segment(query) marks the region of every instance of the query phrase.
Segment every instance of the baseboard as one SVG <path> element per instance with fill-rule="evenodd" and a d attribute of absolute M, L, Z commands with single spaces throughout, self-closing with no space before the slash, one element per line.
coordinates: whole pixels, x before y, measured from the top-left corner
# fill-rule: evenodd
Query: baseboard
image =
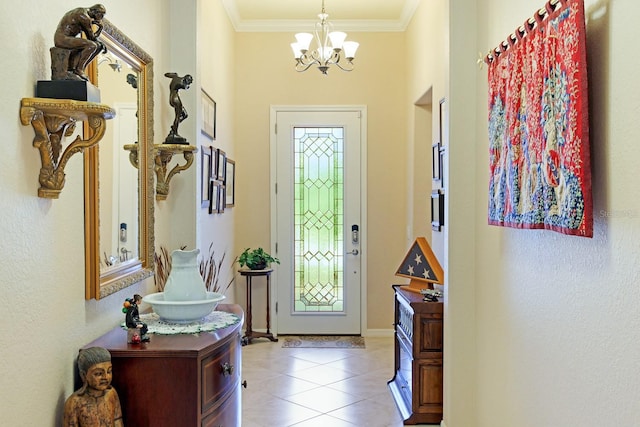
<path fill-rule="evenodd" d="M 445 422 L 443 421 L 445 420 L 442 420 L 440 426 L 443 427 L 447 427 Z"/>
<path fill-rule="evenodd" d="M 393 337 L 394 333 L 394 329 L 366 329 L 362 334 L 362 336 L 367 337 Z M 266 329 L 254 328 L 253 330 L 256 332 L 266 332 Z"/>
<path fill-rule="evenodd" d="M 393 337 L 394 333 L 394 329 L 367 329 L 363 334 L 363 336 L 368 337 Z"/>

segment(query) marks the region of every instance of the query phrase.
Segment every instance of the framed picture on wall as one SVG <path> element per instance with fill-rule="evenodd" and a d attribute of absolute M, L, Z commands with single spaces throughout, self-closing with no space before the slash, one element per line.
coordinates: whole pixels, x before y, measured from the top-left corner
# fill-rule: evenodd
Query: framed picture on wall
<path fill-rule="evenodd" d="M 440 173 L 440 187 L 444 189 L 445 187 L 445 182 L 444 178 L 445 174 L 445 162 L 444 164 L 445 152 L 446 148 L 440 144 L 438 157 Z"/>
<path fill-rule="evenodd" d="M 441 190 L 434 190 L 431 194 L 431 220 L 432 230 L 437 231 L 441 231 L 441 229 L 444 225 L 444 192 Z"/>
<path fill-rule="evenodd" d="M 226 164 L 226 153 L 220 149 L 217 149 L 216 162 L 216 174 L 215 178 L 220 181 L 224 182 L 225 178 Z"/>
<path fill-rule="evenodd" d="M 220 213 L 224 213 L 226 201 L 225 202 L 226 195 L 226 191 L 225 186 L 223 183 L 219 183 L 218 188 L 218 208 L 217 212 Z"/>
<path fill-rule="evenodd" d="M 235 204 L 235 161 L 228 158 L 226 159 L 225 184 L 225 207 L 233 207 Z"/>
<path fill-rule="evenodd" d="M 211 163 L 211 167 L 210 178 L 215 180 L 216 178 L 217 180 L 217 150 L 215 147 L 211 146 L 212 147 L 208 147 L 210 152 Z"/>
<path fill-rule="evenodd" d="M 211 153 L 211 149 L 203 146 L 201 149 L 201 207 L 204 208 L 208 207 L 210 202 L 209 191 L 209 182 L 211 178 L 211 166 L 212 162 Z"/>
<path fill-rule="evenodd" d="M 201 130 L 202 133 L 214 141 L 216 138 L 216 103 L 204 90 L 201 90 L 203 124 Z"/>
<path fill-rule="evenodd" d="M 220 194 L 219 190 L 220 182 L 212 179 L 209 183 L 209 195 L 210 199 L 209 210 L 209 214 L 216 213 L 218 212 L 219 204 L 219 198 Z"/>
<path fill-rule="evenodd" d="M 435 183 L 441 180 L 441 159 L 440 152 L 441 144 L 437 143 L 432 145 L 432 179 Z"/>
<path fill-rule="evenodd" d="M 446 100 L 447 99 L 443 98 L 439 100 L 439 133 L 440 151 L 439 155 L 440 167 L 440 187 L 444 189 L 446 188 L 445 181 L 446 164 L 445 163 L 445 151 L 449 143 L 448 121 L 448 110 Z"/>
<path fill-rule="evenodd" d="M 445 112 L 445 98 L 441 98 L 439 102 L 439 114 L 438 118 L 439 122 L 439 126 L 438 130 L 439 134 L 439 142 L 444 145 L 444 130 L 443 126 L 445 125 L 445 120 L 444 116 Z"/>

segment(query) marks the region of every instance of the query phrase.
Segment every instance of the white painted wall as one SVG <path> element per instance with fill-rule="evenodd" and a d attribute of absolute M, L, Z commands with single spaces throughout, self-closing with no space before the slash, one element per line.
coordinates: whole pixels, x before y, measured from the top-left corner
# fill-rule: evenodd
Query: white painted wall
<path fill-rule="evenodd" d="M 464 135 L 470 119 L 458 113 L 470 112 L 476 128 L 471 138 L 464 141 L 465 149 L 474 154 L 452 151 L 449 159 L 452 178 L 471 185 L 470 191 L 463 193 L 471 202 L 468 215 L 451 208 L 448 256 L 448 288 L 445 365 L 445 420 L 448 427 L 640 426 L 640 405 L 636 404 L 640 374 L 636 355 L 640 354 L 640 291 L 638 287 L 640 208 L 636 171 L 639 148 L 637 141 L 640 84 L 635 77 L 640 66 L 640 60 L 633 47 L 638 35 L 636 19 L 640 5 L 631 1 L 586 1 L 594 213 L 594 237 L 590 239 L 566 236 L 548 231 L 531 231 L 492 227 L 486 224 L 488 182 L 487 99 L 486 67 L 480 71 L 475 64 L 478 52 L 488 52 L 544 4 L 529 1 L 467 0 L 451 4 L 451 32 L 450 91 L 452 99 L 451 140 Z M 471 110 L 459 102 L 463 98 L 476 104 Z M 477 18 L 470 23 L 465 16 L 475 11 Z"/>
<path fill-rule="evenodd" d="M 82 155 L 73 155 L 66 168 L 66 184 L 58 200 L 40 199 L 37 195 L 40 154 L 32 145 L 34 134 L 32 126 L 21 126 L 19 119 L 20 98 L 34 96 L 36 80 L 50 80 L 50 62 L 49 49 L 53 44 L 53 35 L 60 18 L 75 5 L 65 0 L 42 2 L 30 0 L 16 3 L 0 2 L 0 38 L 3 42 L 3 51 L 0 57 L 0 87 L 3 101 L 0 105 L 0 124 L 4 137 L 0 168 L 0 209 L 2 213 L 0 249 L 0 375 L 2 379 L 0 389 L 0 425 L 48 426 L 60 425 L 64 400 L 73 392 L 73 368 L 78 349 L 122 321 L 122 300 L 134 292 L 147 293 L 149 283 L 137 285 L 98 301 L 84 301 L 84 247 L 83 166 Z M 106 17 L 157 60 L 156 67 L 160 68 L 166 36 L 160 29 L 164 26 L 166 1 L 148 0 L 135 1 L 113 0 L 108 3 Z"/>

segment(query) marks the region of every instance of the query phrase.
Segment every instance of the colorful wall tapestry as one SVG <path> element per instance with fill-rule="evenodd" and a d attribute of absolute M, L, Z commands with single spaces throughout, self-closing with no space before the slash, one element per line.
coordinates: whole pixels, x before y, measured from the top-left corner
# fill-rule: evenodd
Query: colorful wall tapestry
<path fill-rule="evenodd" d="M 570 235 L 593 237 L 593 223 L 589 145 L 585 25 L 583 0 L 551 0 L 546 6 L 544 14 L 539 12 L 486 59 L 489 65 L 489 137 L 490 173 L 488 222 L 492 225 L 529 229 L 547 229 Z"/>

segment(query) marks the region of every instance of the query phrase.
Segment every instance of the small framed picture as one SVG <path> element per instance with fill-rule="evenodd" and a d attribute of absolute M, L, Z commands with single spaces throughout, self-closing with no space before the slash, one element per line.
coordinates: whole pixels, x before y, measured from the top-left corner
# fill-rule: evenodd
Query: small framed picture
<path fill-rule="evenodd" d="M 441 145 L 440 143 L 436 143 L 432 145 L 432 180 L 435 182 L 441 181 L 442 176 L 441 159 L 440 151 Z"/>
<path fill-rule="evenodd" d="M 204 208 L 208 207 L 210 202 L 209 191 L 209 182 L 211 178 L 211 168 L 212 162 L 211 153 L 211 149 L 203 146 L 201 149 L 201 207 Z"/>
<path fill-rule="evenodd" d="M 439 136 L 439 140 L 438 142 L 442 145 L 446 145 L 445 136 L 445 131 L 444 127 L 446 124 L 446 120 L 445 115 L 446 111 L 445 98 L 441 98 L 439 102 L 439 106 L 438 117 L 439 125 L 438 130 Z"/>
<path fill-rule="evenodd" d="M 216 102 L 203 90 L 201 90 L 202 103 L 203 123 L 201 130 L 202 133 L 214 141 L 216 138 Z"/>
<path fill-rule="evenodd" d="M 224 182 L 225 178 L 226 164 L 226 153 L 220 149 L 217 149 L 216 164 L 216 174 L 215 179 Z"/>
<path fill-rule="evenodd" d="M 440 187 L 444 189 L 445 187 L 445 152 L 446 148 L 445 147 L 441 145 L 439 149 L 439 157 L 440 179 Z"/>
<path fill-rule="evenodd" d="M 217 168 L 218 164 L 217 157 L 217 149 L 214 147 L 209 147 L 210 149 L 211 163 L 211 169 L 210 178 L 215 180 L 216 178 L 217 180 Z"/>
<path fill-rule="evenodd" d="M 219 183 L 218 188 L 218 207 L 217 212 L 220 213 L 224 213 L 226 203 L 225 198 L 226 200 L 226 191 L 225 186 L 223 183 Z"/>
<path fill-rule="evenodd" d="M 209 214 L 218 213 L 219 201 L 220 192 L 219 190 L 220 182 L 212 179 L 209 183 L 209 195 L 210 199 L 209 210 Z"/>
<path fill-rule="evenodd" d="M 445 207 L 444 192 L 441 190 L 434 190 L 431 194 L 431 222 L 432 230 L 437 231 L 441 231 L 441 229 L 444 225 L 444 212 Z"/>
<path fill-rule="evenodd" d="M 225 207 L 233 207 L 235 204 L 235 161 L 228 158 L 226 160 L 225 185 Z"/>

